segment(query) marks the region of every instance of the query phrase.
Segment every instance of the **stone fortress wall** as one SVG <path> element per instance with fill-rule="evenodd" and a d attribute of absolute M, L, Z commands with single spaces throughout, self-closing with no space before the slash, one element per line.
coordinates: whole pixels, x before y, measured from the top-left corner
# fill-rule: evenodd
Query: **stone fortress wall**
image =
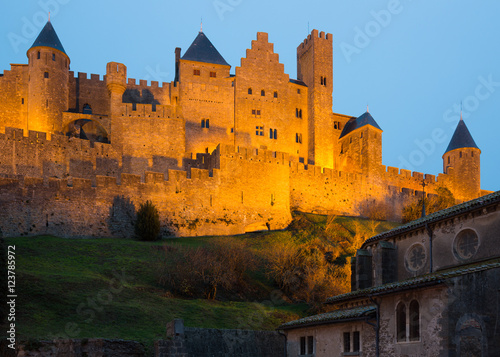
<path fill-rule="evenodd" d="M 29 65 L 13 65 L 0 78 L 0 228 L 7 235 L 54 234 L 64 236 L 131 236 L 133 216 L 141 203 L 151 200 L 158 206 L 165 233 L 179 236 L 241 233 L 258 229 L 282 229 L 290 222 L 292 210 L 321 213 L 366 216 L 376 207 L 386 207 L 388 218 L 399 219 L 403 203 L 422 195 L 422 182 L 425 178 L 427 194 L 434 194 L 438 186 L 449 187 L 459 202 L 485 194 L 480 188 L 479 165 L 480 150 L 476 148 L 455 149 L 444 155 L 444 174 L 427 175 L 382 165 L 382 131 L 368 112 L 358 118 L 332 112 L 333 54 L 332 35 L 314 30 L 297 48 L 298 80 L 290 79 L 266 35 L 260 31 L 232 76 L 229 66 L 201 31 L 195 41 L 196 47 L 209 51 L 209 58 L 199 58 L 190 48 L 181 59 L 181 49 L 176 49 L 176 79 L 168 84 L 127 78 L 127 66 L 114 62 L 107 63 L 105 77 L 69 72 L 69 59 L 61 45 L 53 48 L 37 41 L 28 51 Z M 59 41 L 49 21 L 42 33 Z"/>

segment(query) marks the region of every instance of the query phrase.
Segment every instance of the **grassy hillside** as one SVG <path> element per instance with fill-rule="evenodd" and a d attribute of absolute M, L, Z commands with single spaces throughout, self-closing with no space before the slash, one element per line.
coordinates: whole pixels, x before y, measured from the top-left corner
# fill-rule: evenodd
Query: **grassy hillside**
<path fill-rule="evenodd" d="M 17 288 L 16 320 L 19 339 L 84 338 L 100 337 L 138 340 L 150 345 L 152 341 L 165 335 L 165 323 L 175 318 L 183 318 L 187 326 L 218 328 L 273 329 L 283 322 L 304 316 L 310 307 L 306 304 L 286 302 L 280 298 L 277 288 L 259 266 L 248 274 L 248 289 L 252 292 L 232 299 L 230 295 L 221 294 L 219 300 L 192 299 L 179 298 L 159 284 L 155 264 L 164 244 L 195 248 L 209 244 L 214 237 L 167 239 L 152 243 L 121 239 L 66 239 L 48 236 L 35 237 L 5 238 L 5 244 L 16 246 L 16 272 Z M 256 256 L 274 241 L 287 238 L 291 235 L 286 232 L 264 232 L 236 236 L 231 239 L 244 241 Z M 335 220 L 346 225 L 373 227 L 365 220 L 339 217 Z M 317 227 L 328 224 L 327 218 L 320 216 L 302 216 Z M 391 228 L 395 225 L 385 222 L 377 227 L 377 232 Z"/>

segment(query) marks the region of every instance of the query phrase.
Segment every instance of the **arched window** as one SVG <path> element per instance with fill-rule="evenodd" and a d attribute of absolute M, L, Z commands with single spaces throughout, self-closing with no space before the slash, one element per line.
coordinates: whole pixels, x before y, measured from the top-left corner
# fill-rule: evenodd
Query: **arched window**
<path fill-rule="evenodd" d="M 261 96 L 265 96 L 265 90 L 261 90 Z"/>
<path fill-rule="evenodd" d="M 416 300 L 412 300 L 409 307 L 409 311 L 410 337 L 410 341 L 418 341 L 420 338 L 420 321 L 419 308 L 419 304 Z"/>
<path fill-rule="evenodd" d="M 404 303 L 400 302 L 397 307 L 396 314 L 397 341 L 402 342 L 406 341 L 406 307 Z"/>
<path fill-rule="evenodd" d="M 252 93 L 252 88 L 248 88 L 248 94 L 251 95 Z"/>
<path fill-rule="evenodd" d="M 90 105 L 89 104 L 85 104 L 83 107 L 82 113 L 85 114 L 92 114 L 92 110 Z"/>
<path fill-rule="evenodd" d="M 201 124 L 201 128 L 205 128 L 205 119 L 202 119 Z"/>

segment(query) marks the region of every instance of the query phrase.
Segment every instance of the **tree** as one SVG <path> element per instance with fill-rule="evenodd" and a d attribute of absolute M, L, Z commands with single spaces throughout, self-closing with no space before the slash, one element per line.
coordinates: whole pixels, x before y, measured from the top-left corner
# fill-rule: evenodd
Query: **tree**
<path fill-rule="evenodd" d="M 420 199 L 403 207 L 402 216 L 403 224 L 417 219 L 421 217 L 422 212 L 423 202 L 425 202 L 426 210 L 426 214 L 433 213 L 443 209 L 451 207 L 455 204 L 455 199 L 452 193 L 448 188 L 440 186 L 436 190 L 436 195 L 432 195 L 430 198 Z"/>
<path fill-rule="evenodd" d="M 153 203 L 148 200 L 145 204 L 141 204 L 140 208 L 137 213 L 137 216 L 135 224 L 135 232 L 136 236 L 139 240 L 146 241 L 154 241 L 159 239 L 160 227 L 159 213 L 157 209 Z"/>

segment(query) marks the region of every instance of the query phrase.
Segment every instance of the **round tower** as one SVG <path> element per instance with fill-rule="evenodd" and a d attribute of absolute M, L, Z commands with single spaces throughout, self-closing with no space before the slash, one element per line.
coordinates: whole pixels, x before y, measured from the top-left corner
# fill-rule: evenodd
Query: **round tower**
<path fill-rule="evenodd" d="M 63 47 L 50 21 L 49 20 L 27 53 L 29 66 L 28 103 L 28 130 L 42 131 L 50 134 L 55 133 L 61 133 L 63 125 L 62 120 L 62 116 L 63 112 L 68 110 L 69 100 L 69 70 L 70 60 Z"/>
<path fill-rule="evenodd" d="M 117 147 L 121 147 L 123 143 L 122 138 L 122 120 L 121 116 L 122 112 L 123 95 L 126 89 L 127 69 L 125 65 L 117 62 L 108 62 L 106 69 L 106 76 L 105 80 L 110 98 L 109 103 L 109 112 L 111 119 L 111 126 L 110 141 Z"/>
<path fill-rule="evenodd" d="M 445 153 L 443 156 L 443 173 L 450 175 L 452 189 L 455 198 L 461 201 L 465 201 L 477 198 L 481 196 L 480 178 L 480 157 L 481 151 L 477 146 L 468 129 L 464 122 L 461 118 Z"/>

